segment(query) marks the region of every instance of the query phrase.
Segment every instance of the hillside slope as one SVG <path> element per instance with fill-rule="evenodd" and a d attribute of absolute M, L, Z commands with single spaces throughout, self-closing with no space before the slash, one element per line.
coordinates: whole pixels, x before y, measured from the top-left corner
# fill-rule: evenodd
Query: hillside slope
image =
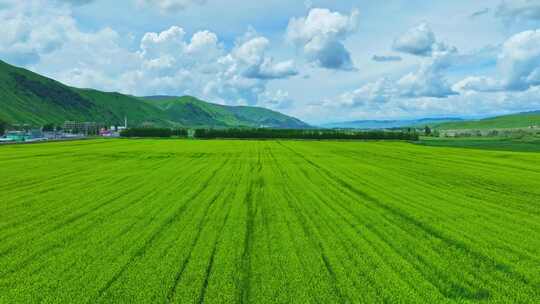
<path fill-rule="evenodd" d="M 516 128 L 526 128 L 532 126 L 540 126 L 540 111 L 534 111 L 532 112 L 527 112 L 515 114 L 493 117 L 480 120 L 476 120 L 457 122 L 450 122 L 437 125 L 437 128 L 442 129 L 493 129 Z"/>
<path fill-rule="evenodd" d="M 10 123 L 24 123 L 38 125 L 49 123 L 61 123 L 67 120 L 89 121 L 104 122 L 114 124 L 119 124 L 123 122 L 126 115 L 134 125 L 149 122 L 161 125 L 169 125 L 173 123 L 168 121 L 165 114 L 158 109 L 142 102 L 138 98 L 117 93 L 108 93 L 95 90 L 73 88 L 51 79 L 42 76 L 24 69 L 15 67 L 0 61 L 0 119 Z"/>
<path fill-rule="evenodd" d="M 174 121 L 186 126 L 195 127 L 212 127 L 219 128 L 223 127 L 290 128 L 295 129 L 302 128 L 308 128 L 309 125 L 295 118 L 267 109 L 258 107 L 238 106 L 227 106 L 205 102 L 194 97 L 188 96 L 179 97 L 163 96 L 153 96 L 144 98 L 148 104 L 156 106 L 167 113 L 169 120 Z"/>
<path fill-rule="evenodd" d="M 110 124 L 123 124 L 126 115 L 131 126 L 139 126 L 145 124 L 150 124 L 163 127 L 185 126 L 194 127 L 244 127 L 303 128 L 310 126 L 297 119 L 264 108 L 248 107 L 232 107 L 213 104 L 202 101 L 192 97 L 141 98 L 117 93 L 112 93 L 89 89 L 80 89 L 67 86 L 59 82 L 24 69 L 12 66 L 0 60 L 0 120 L 13 124 L 22 124 L 41 125 L 49 123 L 60 124 L 67 120 L 86 121 L 92 121 Z"/>

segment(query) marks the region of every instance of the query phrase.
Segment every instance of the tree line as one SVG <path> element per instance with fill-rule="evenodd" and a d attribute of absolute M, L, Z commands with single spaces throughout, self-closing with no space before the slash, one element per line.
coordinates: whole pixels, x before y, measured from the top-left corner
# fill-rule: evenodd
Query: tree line
<path fill-rule="evenodd" d="M 0 136 L 3 136 L 5 133 L 8 127 L 8 124 L 5 122 L 0 120 Z"/>
<path fill-rule="evenodd" d="M 204 139 L 230 138 L 247 139 L 312 139 L 319 140 L 332 139 L 355 140 L 418 140 L 418 134 L 412 132 L 392 131 L 382 131 L 378 130 L 366 131 L 337 130 L 317 129 L 244 129 L 234 128 L 232 129 L 199 129 L 195 130 L 194 137 Z"/>
<path fill-rule="evenodd" d="M 188 133 L 187 129 L 181 129 L 159 128 L 130 128 L 121 131 L 120 134 L 121 137 L 150 137 L 159 138 L 180 137 L 187 137 Z"/>
<path fill-rule="evenodd" d="M 380 130 L 366 131 L 335 130 L 317 129 L 271 129 L 261 128 L 257 129 L 243 128 L 233 128 L 229 129 L 195 129 L 192 136 L 201 139 L 300 139 L 325 140 L 335 139 L 350 140 L 418 140 L 419 136 L 416 132 L 398 131 L 378 131 Z M 149 128 L 130 128 L 121 132 L 121 137 L 157 137 L 161 138 L 178 137 L 188 137 L 188 129 Z"/>

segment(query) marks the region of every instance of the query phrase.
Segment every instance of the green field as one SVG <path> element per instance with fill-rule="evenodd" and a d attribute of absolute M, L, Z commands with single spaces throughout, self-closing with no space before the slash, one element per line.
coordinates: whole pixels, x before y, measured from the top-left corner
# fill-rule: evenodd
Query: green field
<path fill-rule="evenodd" d="M 537 303 L 540 296 L 540 154 L 423 146 L 396 142 L 118 140 L 89 141 L 7 146 L 0 146 L 0 303 L 168 303 L 472 303 Z"/>
<path fill-rule="evenodd" d="M 474 137 L 452 138 L 434 138 L 426 137 L 421 139 L 418 143 L 426 146 L 447 147 L 469 148 L 487 150 L 508 151 L 531 152 L 540 152 L 540 136 L 526 136 L 522 138 L 500 137 Z"/>
<path fill-rule="evenodd" d="M 440 129 L 475 129 L 479 130 L 484 129 L 495 129 L 518 128 L 527 128 L 531 126 L 540 126 L 540 111 L 531 111 L 533 112 L 528 112 L 492 117 L 479 120 L 465 121 L 448 122 L 436 125 L 434 126 Z"/>

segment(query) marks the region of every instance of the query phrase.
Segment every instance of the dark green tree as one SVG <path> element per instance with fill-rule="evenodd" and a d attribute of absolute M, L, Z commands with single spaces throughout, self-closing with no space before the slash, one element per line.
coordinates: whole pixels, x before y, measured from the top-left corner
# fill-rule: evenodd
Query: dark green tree
<path fill-rule="evenodd" d="M 43 131 L 46 132 L 51 132 L 55 130 L 55 124 L 53 123 L 47 123 L 49 124 L 45 124 L 42 128 Z"/>
<path fill-rule="evenodd" d="M 165 138 L 172 137 L 173 135 L 173 130 L 166 128 L 131 128 L 129 129 L 124 130 L 119 134 L 123 137 L 146 137 L 161 138 Z"/>
<path fill-rule="evenodd" d="M 369 131 L 327 130 L 321 130 L 311 129 L 305 130 L 283 129 L 199 129 L 195 130 L 194 137 L 204 139 L 230 138 L 237 139 L 302 139 L 325 140 L 331 139 L 354 140 L 418 140 L 418 135 L 414 133 L 408 132 Z"/>
<path fill-rule="evenodd" d="M 3 136 L 4 135 L 7 128 L 7 123 L 3 122 L 5 121 L 0 121 L 0 136 Z"/>
<path fill-rule="evenodd" d="M 426 125 L 424 129 L 424 132 L 426 136 L 430 136 L 432 133 L 432 131 L 430 127 Z"/>

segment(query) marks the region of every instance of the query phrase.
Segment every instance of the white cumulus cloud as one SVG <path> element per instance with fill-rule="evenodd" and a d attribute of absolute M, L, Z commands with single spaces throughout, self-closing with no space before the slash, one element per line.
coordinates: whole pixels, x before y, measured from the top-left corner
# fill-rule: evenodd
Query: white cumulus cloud
<path fill-rule="evenodd" d="M 393 85 L 388 78 L 382 78 L 378 80 L 364 85 L 358 89 L 343 93 L 338 99 L 338 104 L 342 106 L 351 107 L 367 107 L 374 108 L 391 100 L 395 94 Z"/>
<path fill-rule="evenodd" d="M 446 58 L 437 58 L 433 60 L 423 63 L 417 71 L 406 74 L 397 81 L 397 86 L 401 97 L 409 98 L 426 97 L 443 98 L 457 94 L 452 88 L 450 83 L 444 78 L 444 70 L 448 67 L 445 62 Z"/>
<path fill-rule="evenodd" d="M 303 50 L 307 60 L 318 66 L 329 69 L 344 70 L 353 70 L 354 68 L 350 53 L 345 47 L 343 43 L 347 37 L 357 31 L 359 11 L 353 10 L 350 15 L 343 15 L 337 12 L 333 12 L 327 9 L 314 8 L 309 11 L 307 17 L 296 18 L 290 19 L 286 36 L 288 40 Z"/>
<path fill-rule="evenodd" d="M 499 59 L 499 64 L 501 68 L 507 88 L 511 90 L 525 90 L 532 86 L 540 84 L 540 30 L 529 30 L 517 34 L 508 39 L 503 45 L 503 49 Z"/>
<path fill-rule="evenodd" d="M 20 1 L 8 0 L 2 2 L 2 6 L 0 10 L 0 16 L 2 31 L 0 38 L 0 56 L 16 64 L 24 65 L 38 62 L 43 54 L 50 53 L 61 48 L 66 41 L 78 34 L 74 19 L 69 14 L 67 8 L 46 5 L 46 2 L 38 0 L 32 1 Z"/>
<path fill-rule="evenodd" d="M 435 53 L 454 51 L 455 49 L 442 42 L 438 42 L 435 35 L 427 23 L 422 23 L 408 30 L 399 37 L 394 40 L 393 47 L 394 50 L 405 53 L 418 56 L 431 56 Z"/>
<path fill-rule="evenodd" d="M 274 58 L 267 56 L 266 52 L 271 42 L 267 38 L 253 34 L 255 36 L 237 44 L 227 57 L 222 59 L 223 63 L 228 64 L 228 73 L 238 74 L 246 78 L 255 79 L 276 79 L 285 78 L 297 75 L 298 72 L 293 61 L 289 60 L 280 62 L 275 62 Z"/>
<path fill-rule="evenodd" d="M 495 92 L 493 91 L 526 91 L 532 87 L 540 85 L 540 30 L 531 30 L 521 32 L 512 36 L 504 42 L 497 59 L 498 73 L 499 77 L 493 76 L 470 76 L 456 83 L 454 86 L 457 90 L 462 91 Z"/>

